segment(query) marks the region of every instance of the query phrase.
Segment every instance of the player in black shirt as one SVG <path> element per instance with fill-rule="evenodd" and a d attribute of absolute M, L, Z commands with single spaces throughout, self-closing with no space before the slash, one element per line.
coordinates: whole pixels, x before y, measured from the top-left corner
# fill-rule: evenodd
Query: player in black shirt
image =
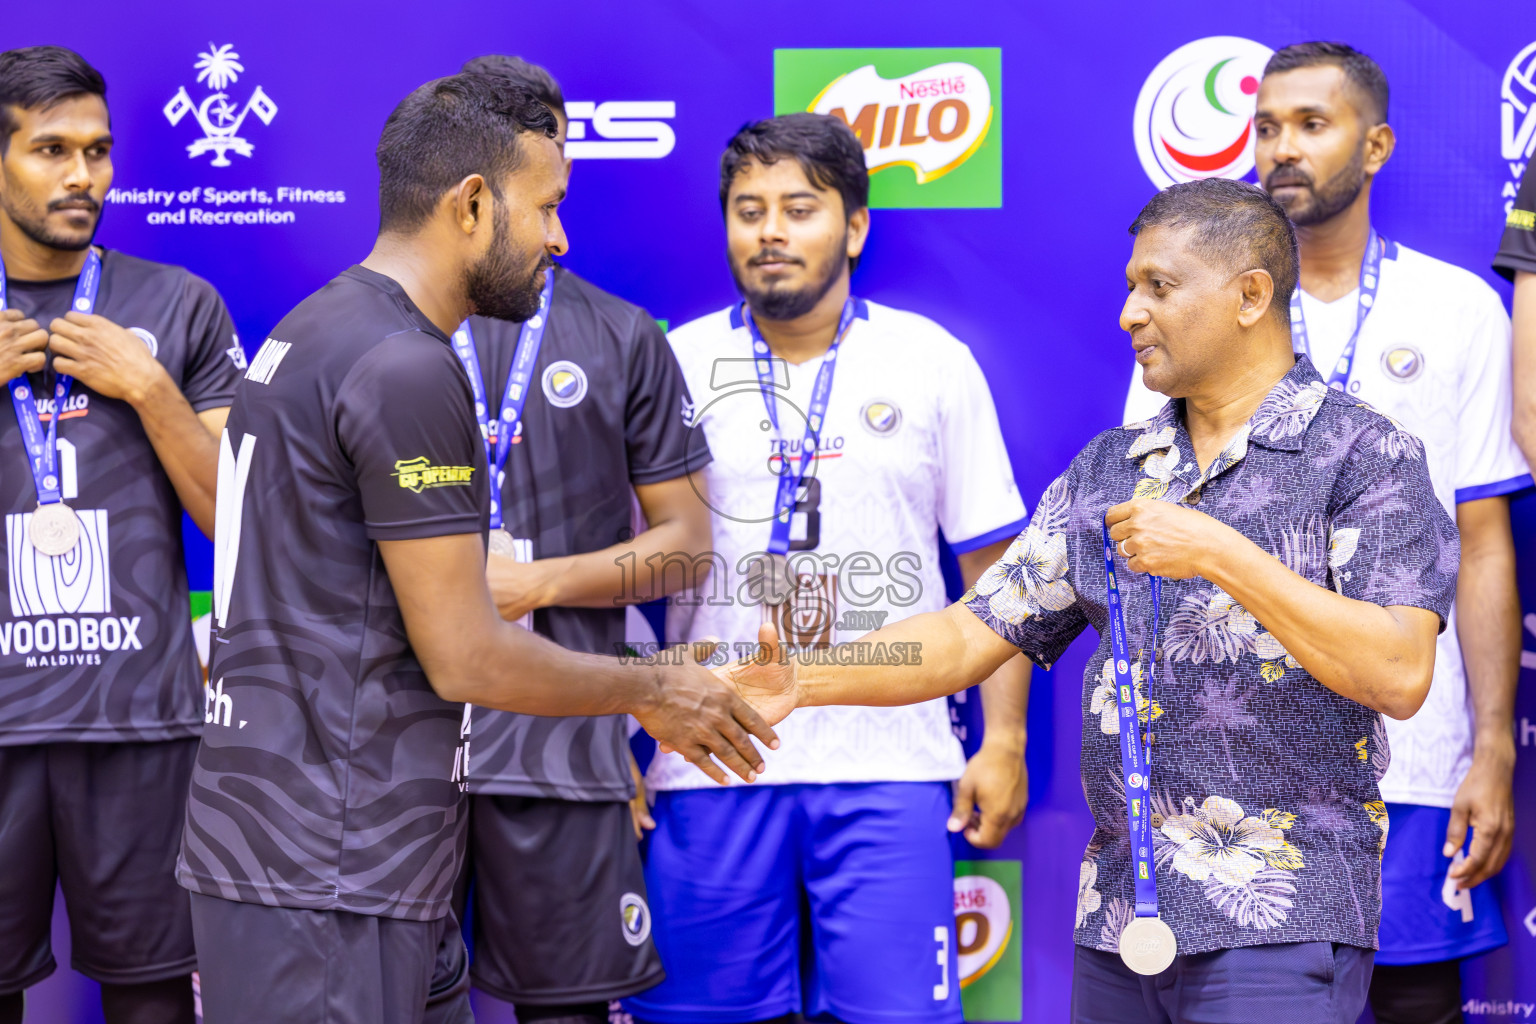
<path fill-rule="evenodd" d="M 191 974 L 196 964 L 187 896 L 175 886 L 173 871 L 192 762 L 204 717 L 202 681 L 192 634 L 181 534 L 182 509 L 212 534 L 218 440 L 244 359 L 229 316 L 213 287 L 181 269 L 91 245 L 111 182 L 113 141 L 102 76 L 77 54 L 59 47 L 33 47 L 0 53 L 0 249 L 5 283 L 0 288 L 0 375 L 12 400 L 0 419 L 0 504 L 4 511 L 7 571 L 0 578 L 0 989 L 0 1023 L 21 1020 L 23 991 L 55 970 L 49 939 L 55 885 L 61 886 L 69 915 L 74 967 L 99 982 L 108 1023 L 193 1021 Z M 61 513 L 69 531 L 50 540 L 38 534 L 37 519 Z M 42 460 L 50 444 L 58 454 L 56 466 Z"/>
<path fill-rule="evenodd" d="M 1528 462 L 1536 465 L 1536 402 L 1536 169 L 1536 159 L 1529 159 L 1520 187 L 1507 215 L 1505 230 L 1493 265 L 1502 275 L 1514 282 L 1513 321 L 1513 382 L 1514 400 L 1513 433 Z"/>
<path fill-rule="evenodd" d="M 689 422 L 692 408 L 685 380 L 663 332 L 650 314 L 557 267 L 542 339 L 495 498 L 519 559 L 490 552 L 488 579 L 504 618 L 520 620 L 570 650 L 613 655 L 625 645 L 626 606 L 691 584 L 710 546 L 710 515 L 689 477 L 709 460 Z M 638 840 L 650 818 L 628 744 L 627 719 L 622 716 L 551 718 L 477 709 L 472 717 L 476 762 L 471 776 L 470 861 L 474 875 L 474 956 L 470 974 L 476 987 L 516 1006 L 520 1020 L 554 1024 L 607 1024 L 609 1001 L 647 989 L 665 976 L 653 942 Z M 515 352 L 535 326 L 472 317 L 463 336 L 478 352 L 467 364 L 481 373 L 489 426 L 510 396 Z M 533 94 L 554 112 L 562 154 L 567 122 L 560 87 L 546 70 L 515 57 L 485 56 L 467 62 L 463 70 L 496 74 Z M 637 537 L 630 524 L 636 501 L 646 523 Z"/>
<path fill-rule="evenodd" d="M 565 179 L 551 113 L 538 100 L 491 75 L 461 74 L 419 87 L 390 114 L 379 145 L 381 228 L 373 252 L 285 316 L 249 363 L 221 442 L 209 724 L 196 760 L 178 878 L 192 892 L 204 1010 L 210 1024 L 281 1021 L 408 1023 L 469 1020 L 464 950 L 449 904 L 464 852 L 466 779 L 476 768 L 467 703 L 538 715 L 634 713 L 653 734 L 723 781 L 711 754 L 749 782 L 762 765 L 749 733 L 775 743 L 771 730 L 713 675 L 694 664 L 623 665 L 612 658 L 573 653 L 499 618 L 485 579 L 487 471 L 469 384 L 448 337 L 469 314 L 524 321 L 537 310 L 548 266 L 567 244 L 557 214 Z"/>

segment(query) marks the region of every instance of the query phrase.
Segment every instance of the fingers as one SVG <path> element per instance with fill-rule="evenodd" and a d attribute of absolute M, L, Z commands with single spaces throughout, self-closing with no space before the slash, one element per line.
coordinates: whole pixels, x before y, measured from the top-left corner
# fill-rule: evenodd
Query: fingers
<path fill-rule="evenodd" d="M 12 307 L 0 309 L 0 321 L 16 323 L 28 318 L 20 309 Z"/>
<path fill-rule="evenodd" d="M 53 361 L 54 370 L 57 375 L 78 377 L 82 364 L 76 360 L 56 355 Z"/>
<path fill-rule="evenodd" d="M 1492 875 L 1487 869 L 1493 844 L 1493 838 L 1487 830 L 1473 828 L 1472 839 L 1466 856 L 1459 865 L 1455 865 L 1449 873 L 1452 878 L 1456 880 L 1458 889 L 1466 890 L 1474 887 Z"/>
<path fill-rule="evenodd" d="M 736 719 L 732 718 L 722 726 L 717 735 L 708 744 L 711 753 L 733 772 L 747 782 L 753 782 L 764 767 L 762 757 L 748 733 Z"/>
<path fill-rule="evenodd" d="M 637 840 L 643 840 L 647 831 L 655 829 L 656 823 L 650 814 L 643 795 L 637 795 L 629 804 L 633 829 Z"/>
<path fill-rule="evenodd" d="M 978 823 L 965 831 L 965 838 L 973 846 L 983 849 L 994 849 L 1000 845 L 1010 829 L 1008 822 L 983 810 Z"/>
<path fill-rule="evenodd" d="M 64 355 L 73 358 L 77 358 L 82 354 L 83 348 L 79 340 L 65 335 L 55 332 L 47 337 L 48 347 L 52 349 L 55 355 Z"/>
<path fill-rule="evenodd" d="M 699 747 L 699 752 L 685 759 L 703 772 L 719 785 L 727 785 L 727 779 L 723 771 L 713 762 L 708 750 Z"/>
<path fill-rule="evenodd" d="M 738 699 L 733 711 L 734 720 L 748 732 L 771 749 L 778 749 L 780 744 L 775 732 L 752 706 Z M 757 769 L 761 772 L 763 765 L 759 760 Z M 753 754 L 757 752 L 753 747 Z"/>
<path fill-rule="evenodd" d="M 952 812 L 947 823 L 947 830 L 952 833 L 957 833 L 972 826 L 976 811 L 975 806 L 975 785 L 968 775 L 964 775 L 955 786 Z"/>
<path fill-rule="evenodd" d="M 760 625 L 758 631 L 758 641 L 762 649 L 762 653 L 768 663 L 777 663 L 782 660 L 783 654 L 782 648 L 777 630 L 771 619 L 765 619 Z"/>
<path fill-rule="evenodd" d="M 1131 517 L 1135 510 L 1136 501 L 1132 500 L 1112 506 L 1106 513 L 1105 520 L 1108 525 L 1113 529 L 1116 525 Z"/>
<path fill-rule="evenodd" d="M 1442 855 L 1447 858 L 1451 858 L 1464 846 L 1470 813 L 1468 804 L 1459 800 L 1453 806 Z"/>

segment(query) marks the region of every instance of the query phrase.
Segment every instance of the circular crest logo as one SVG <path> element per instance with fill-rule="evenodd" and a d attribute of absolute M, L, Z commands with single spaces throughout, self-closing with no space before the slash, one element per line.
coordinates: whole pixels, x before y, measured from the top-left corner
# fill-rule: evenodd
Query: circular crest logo
<path fill-rule="evenodd" d="M 633 892 L 623 893 L 620 901 L 621 921 L 622 930 L 626 942 L 632 946 L 639 946 L 649 938 L 651 933 L 651 918 L 648 906 L 644 898 Z"/>
<path fill-rule="evenodd" d="M 1506 161 L 1527 160 L 1536 150 L 1536 42 L 1532 42 L 1518 53 L 1506 69 L 1501 86 L 1501 152 Z"/>
<path fill-rule="evenodd" d="M 900 427 L 902 420 L 900 408 L 893 402 L 885 400 L 873 400 L 862 407 L 860 422 L 868 432 L 877 437 L 887 437 L 893 435 Z"/>
<path fill-rule="evenodd" d="M 1390 350 L 1383 354 L 1381 362 L 1384 372 L 1390 377 L 1398 381 L 1406 383 L 1420 376 L 1424 368 L 1424 358 L 1418 350 L 1411 346 L 1404 346 Z"/>
<path fill-rule="evenodd" d="M 1142 788 L 1143 780 L 1142 776 L 1138 773 L 1133 772 L 1129 775 L 1127 780 L 1130 788 L 1138 790 Z"/>
<path fill-rule="evenodd" d="M 560 408 L 570 408 L 581 402 L 588 391 L 588 380 L 583 368 L 568 360 L 561 360 L 548 365 L 542 376 L 542 387 L 548 401 L 553 405 Z"/>
<path fill-rule="evenodd" d="M 954 886 L 958 971 L 962 988 L 966 988 L 987 974 L 1000 960 L 1009 945 L 1013 924 L 1010 900 L 1003 886 L 993 878 L 977 875 L 955 877 Z"/>
<path fill-rule="evenodd" d="M 1216 36 L 1196 40 L 1179 47 L 1160 62 L 1145 81 L 1137 100 L 1133 120 L 1134 143 L 1143 169 L 1158 188 L 1209 177 L 1242 178 L 1254 168 L 1254 112 L 1260 77 L 1273 51 L 1262 44 L 1237 36 Z"/>
<path fill-rule="evenodd" d="M 158 341 L 154 334 L 146 329 L 138 327 L 130 327 L 129 331 L 138 337 L 148 348 L 152 356 L 158 357 Z"/>

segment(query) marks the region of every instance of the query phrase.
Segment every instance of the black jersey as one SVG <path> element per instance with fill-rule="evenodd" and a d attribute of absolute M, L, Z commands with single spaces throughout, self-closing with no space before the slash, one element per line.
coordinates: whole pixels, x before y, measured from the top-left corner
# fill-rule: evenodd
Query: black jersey
<path fill-rule="evenodd" d="M 695 439 L 690 462 L 691 407 L 687 387 L 664 333 L 647 311 L 614 296 L 562 268 L 557 267 L 550 314 L 531 387 L 501 485 L 505 527 L 515 538 L 531 541 L 533 559 L 585 553 L 611 546 L 632 536 L 633 486 L 675 479 L 709 461 Z M 633 792 L 625 716 L 553 718 L 474 709 L 471 791 L 593 801 L 624 800 Z M 534 612 L 534 629 L 570 650 L 614 656 L 621 653 L 625 637 L 625 608 L 546 608 Z M 500 408 L 521 325 L 476 318 L 471 325 L 492 411 Z"/>
<path fill-rule="evenodd" d="M 236 395 L 221 448 L 207 723 L 193 778 L 178 877 L 192 891 L 246 902 L 430 921 L 445 914 L 464 846 L 463 707 L 437 697 L 413 652 L 376 542 L 484 532 L 488 501 L 483 445 L 473 416 L 470 388 L 448 341 L 391 278 L 354 266 L 304 301 L 277 326 L 252 359 Z"/>
<path fill-rule="evenodd" d="M 1536 159 L 1527 165 L 1522 182 L 1507 219 L 1499 250 L 1494 261 L 1494 267 L 1507 278 L 1512 280 L 1517 271 L 1536 273 L 1536 170 Z"/>
<path fill-rule="evenodd" d="M 182 506 L 132 406 L 103 396 L 76 380 L 63 410 L 53 408 L 51 372 L 33 381 L 39 415 L 46 422 L 56 415 L 63 498 L 80 516 L 83 540 L 72 553 L 56 557 L 36 553 L 24 525 L 38 498 L 11 403 L 0 414 L 0 504 L 4 507 L 7 571 L 0 585 L 0 676 L 5 682 L 0 708 L 0 745 L 77 741 L 98 742 L 151 741 L 196 735 L 203 725 L 202 679 L 192 633 L 182 540 Z M 106 251 L 95 313 L 131 331 L 148 347 L 196 411 L 228 407 L 245 361 L 228 312 L 213 286 L 180 268 Z M 69 310 L 75 278 L 47 282 L 7 281 L 8 301 L 44 326 Z"/>

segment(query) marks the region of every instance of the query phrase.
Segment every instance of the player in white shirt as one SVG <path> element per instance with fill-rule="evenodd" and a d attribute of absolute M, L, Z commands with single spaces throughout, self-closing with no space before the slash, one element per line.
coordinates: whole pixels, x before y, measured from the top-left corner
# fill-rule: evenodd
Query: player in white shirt
<path fill-rule="evenodd" d="M 1519 665 L 1520 621 L 1508 496 L 1532 485 L 1529 469 L 1511 435 L 1511 323 L 1494 289 L 1474 274 L 1382 238 L 1372 229 L 1369 206 L 1372 179 L 1389 159 L 1395 140 L 1387 121 L 1388 85 L 1372 59 L 1342 44 L 1310 43 L 1283 48 L 1270 61 L 1257 96 L 1257 167 L 1265 187 L 1285 207 L 1297 229 L 1301 255 L 1300 334 L 1293 305 L 1293 336 L 1321 373 L 1423 439 L 1434 490 L 1461 530 L 1461 564 L 1456 605 L 1438 643 L 1432 690 L 1423 708 L 1408 721 L 1384 720 L 1391 756 L 1380 784 L 1391 822 L 1383 866 L 1383 916 L 1370 999 L 1378 1024 L 1427 1024 L 1460 1020 L 1460 960 L 1508 942 L 1496 897 L 1483 882 L 1501 869 L 1509 854 L 1513 827 L 1513 709 Z M 1125 410 L 1128 421 L 1147 417 L 1164 403 L 1143 387 L 1138 369 Z"/>
<path fill-rule="evenodd" d="M 849 643 L 861 658 L 915 659 L 922 653 L 881 643 L 878 625 L 947 605 L 937 543 L 943 531 L 969 584 L 997 558 L 1026 522 L 986 380 L 967 346 L 924 317 L 850 296 L 850 275 L 869 232 L 868 179 L 861 142 L 839 119 L 806 113 L 760 121 L 738 132 L 722 160 L 721 191 L 732 271 L 745 300 L 679 328 L 669 336 L 694 398 L 694 422 L 714 457 L 706 469 L 715 551 L 711 575 L 699 590 L 674 596 L 668 618 L 668 640 L 753 644 L 767 616 L 800 657 L 813 657 L 816 646 Z M 818 1014 L 855 1024 L 958 1024 L 961 1018 L 953 922 L 953 867 L 945 824 L 977 845 L 995 846 L 1022 815 L 1027 790 L 1022 757 L 1029 670 L 1017 657 L 981 687 L 987 727 L 982 749 L 967 766 L 943 700 L 902 708 L 819 708 L 784 721 L 760 781 L 752 787 L 700 788 L 677 754 L 658 754 L 646 777 L 658 800 L 646 874 L 667 981 L 625 1003 L 638 1020 L 683 1024 L 728 1024 Z M 792 509 L 774 544 L 774 510 Z"/>

